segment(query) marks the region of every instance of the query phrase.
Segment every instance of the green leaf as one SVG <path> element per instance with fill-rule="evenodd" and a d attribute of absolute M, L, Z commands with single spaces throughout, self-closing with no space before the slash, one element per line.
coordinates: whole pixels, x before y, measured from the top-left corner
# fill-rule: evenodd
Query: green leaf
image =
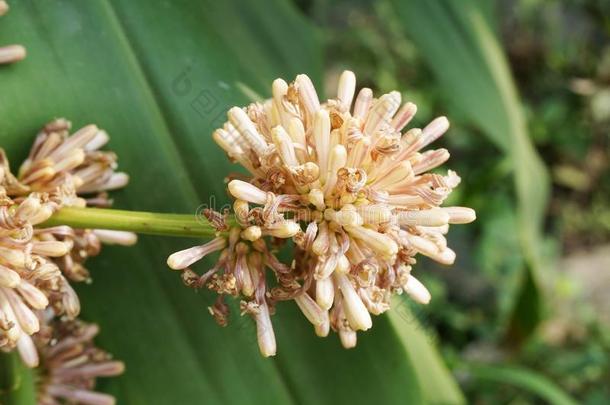
<path fill-rule="evenodd" d="M 444 366 L 441 357 L 431 342 L 433 338 L 423 327 L 410 309 L 405 297 L 396 297 L 393 301 L 393 309 L 388 315 L 404 346 L 409 356 L 415 365 L 415 369 L 418 380 L 422 388 L 424 401 L 427 404 L 460 404 L 466 402 L 453 377 Z"/>
<path fill-rule="evenodd" d="M 549 179 L 545 167 L 528 136 L 526 124 L 517 93 L 506 59 L 478 3 L 472 0 L 458 1 L 447 0 L 433 1 L 420 0 L 406 1 L 391 0 L 406 32 L 438 78 L 448 99 L 502 151 L 511 159 L 513 170 L 519 219 L 517 232 L 521 242 L 521 249 L 527 262 L 521 288 L 517 291 L 512 319 L 507 336 L 528 336 L 539 321 L 540 307 L 539 293 L 529 297 L 529 302 L 520 302 L 519 298 L 527 296 L 522 292 L 526 289 L 538 289 L 543 266 L 541 258 L 541 229 L 549 194 Z M 531 314 L 537 317 L 532 323 Z"/>
<path fill-rule="evenodd" d="M 16 403 L 26 405 L 35 404 L 35 394 L 36 390 L 34 382 L 34 372 L 26 368 L 20 360 L 17 353 L 4 353 L 0 352 L 0 404 L 11 403 Z"/>
<path fill-rule="evenodd" d="M 470 376 L 477 380 L 484 381 L 506 385 L 511 385 L 530 392 L 538 396 L 550 404 L 557 405 L 576 405 L 578 402 L 573 399 L 561 388 L 543 375 L 533 371 L 519 367 L 498 365 L 466 365 L 465 370 Z"/>
<path fill-rule="evenodd" d="M 79 126 L 94 122 L 111 134 L 110 148 L 119 153 L 121 169 L 131 174 L 131 184 L 124 190 L 114 193 L 116 208 L 194 214 L 202 203 L 219 209 L 228 201 L 222 179 L 233 168 L 211 139 L 211 132 L 224 121 L 227 107 L 246 104 L 252 94 L 269 95 L 271 80 L 280 76 L 289 79 L 304 71 L 320 83 L 322 59 L 318 33 L 285 1 L 191 1 L 153 2 L 141 0 L 31 2 L 16 2 L 11 12 L 0 21 L 0 37 L 26 45 L 29 57 L 20 63 L 0 69 L 0 139 L 15 168 L 26 153 L 38 128 L 53 117 L 66 116 Z M 248 318 L 240 318 L 234 304 L 232 322 L 227 328 L 219 328 L 205 310 L 216 298 L 205 290 L 198 294 L 183 287 L 179 276 L 164 265 L 168 255 L 200 241 L 143 236 L 135 248 L 106 247 L 100 256 L 88 262 L 95 282 L 77 287 L 83 303 L 83 318 L 100 324 L 102 330 L 97 343 L 127 363 L 124 376 L 100 382 L 100 389 L 116 396 L 119 403 L 139 404 L 250 403 L 317 403 L 322 404 L 407 401 L 416 404 L 422 402 L 420 380 L 403 338 L 383 316 L 376 319 L 373 331 L 362 335 L 357 350 L 344 351 L 335 337 L 320 340 L 293 304 L 280 305 L 273 319 L 279 350 L 277 358 L 264 359 L 259 355 L 253 326 Z M 433 361 L 443 367 L 436 357 L 417 359 L 418 363 Z"/>

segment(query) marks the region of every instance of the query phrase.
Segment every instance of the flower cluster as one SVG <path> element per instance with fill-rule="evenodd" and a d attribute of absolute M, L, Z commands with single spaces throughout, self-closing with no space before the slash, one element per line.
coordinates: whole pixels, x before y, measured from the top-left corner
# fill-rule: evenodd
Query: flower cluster
<path fill-rule="evenodd" d="M 423 128 L 404 130 L 416 113 L 416 106 L 409 102 L 402 104 L 400 93 L 393 91 L 376 99 L 367 87 L 356 93 L 356 79 L 352 72 L 346 71 L 340 76 L 337 97 L 321 103 L 310 79 L 300 74 L 290 85 L 280 78 L 273 82 L 271 99 L 242 108 L 234 107 L 228 111 L 228 122 L 214 133 L 214 139 L 233 161 L 242 165 L 250 176 L 230 180 L 227 190 L 234 199 L 235 223 L 221 222 L 218 237 L 210 243 L 173 254 L 167 262 L 171 268 L 185 270 L 184 277 L 188 284 L 198 287 L 205 285 L 219 293 L 243 297 L 242 309 L 256 318 L 261 353 L 266 356 L 275 354 L 275 341 L 269 315 L 277 301 L 294 300 L 319 336 L 326 336 L 331 329 L 338 333 L 345 348 L 356 345 L 356 331 L 372 327 L 371 314 L 378 315 L 389 309 L 392 295 L 405 292 L 417 302 L 425 304 L 431 299 L 428 290 L 411 274 L 416 254 L 422 254 L 449 266 L 455 259 L 455 254 L 447 245 L 445 237 L 450 224 L 463 224 L 475 220 L 474 210 L 463 207 L 439 207 L 461 180 L 453 170 L 443 174 L 431 171 L 450 158 L 447 149 L 426 149 L 450 127 L 446 117 L 437 118 Z M 187 267 L 210 253 L 221 250 L 219 262 L 201 278 Z M 273 253 L 282 242 L 290 238 L 294 241 L 293 261 L 288 265 L 279 262 Z M 209 310 L 221 324 L 226 324 L 228 308 L 220 301 Z M 266 287 L 266 269 L 273 273 L 276 283 L 273 288 Z M 272 249 L 268 248 L 265 236 L 270 236 Z M 209 217 L 224 218 L 220 213 L 214 213 Z"/>
<path fill-rule="evenodd" d="M 115 400 L 112 396 L 94 391 L 97 377 L 108 377 L 120 375 L 124 370 L 124 364 L 119 361 L 113 360 L 111 355 L 95 346 L 92 339 L 99 333 L 99 327 L 94 324 L 89 324 L 76 320 L 47 319 L 40 333 L 36 335 L 36 341 L 42 360 L 42 364 L 38 386 L 38 405 L 54 405 L 63 402 L 92 405 L 115 405 Z"/>
<path fill-rule="evenodd" d="M 87 258 L 99 253 L 101 242 L 135 244 L 135 234 L 102 230 L 73 229 L 67 226 L 45 227 L 39 226 L 59 209 L 66 206 L 107 205 L 111 203 L 106 194 L 106 190 L 124 186 L 129 181 L 125 174 L 116 172 L 116 156 L 112 153 L 98 150 L 108 141 L 108 134 L 91 124 L 70 135 L 70 122 L 64 119 L 57 119 L 45 126 L 38 135 L 28 157 L 16 176 L 12 173 L 4 151 L 0 150 L 0 350 L 7 351 L 17 348 L 26 365 L 33 367 L 39 365 L 39 357 L 32 336 L 41 330 L 41 323 L 37 312 L 51 308 L 54 314 L 72 320 L 80 313 L 80 302 L 68 280 L 77 281 L 89 280 L 89 275 L 83 264 Z"/>
<path fill-rule="evenodd" d="M 6 46 L 0 46 L 0 64 L 4 64 L 13 63 L 24 59 L 26 55 L 26 51 L 24 47 L 20 45 L 10 45 Z M 8 4 L 4 0 L 0 0 L 0 17 L 7 13 L 9 9 Z"/>

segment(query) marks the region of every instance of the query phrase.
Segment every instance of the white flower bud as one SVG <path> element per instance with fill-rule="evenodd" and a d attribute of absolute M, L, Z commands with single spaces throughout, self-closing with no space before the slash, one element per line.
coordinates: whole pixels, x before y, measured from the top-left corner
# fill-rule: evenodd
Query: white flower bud
<path fill-rule="evenodd" d="M 20 284 L 21 278 L 17 272 L 4 266 L 0 265 L 0 287 L 13 288 Z"/>
<path fill-rule="evenodd" d="M 79 149 L 84 158 L 84 152 L 82 149 L 85 145 L 94 139 L 99 131 L 98 127 L 92 124 L 84 127 L 75 132 L 72 136 L 69 137 L 60 145 L 49 154 L 48 158 L 56 162 L 63 160 Z M 59 171 L 61 169 L 55 169 Z"/>
<path fill-rule="evenodd" d="M 337 272 L 341 274 L 346 274 L 350 271 L 351 267 L 351 266 L 350 262 L 346 256 L 347 255 L 341 255 L 338 257 L 336 269 L 336 273 Z"/>
<path fill-rule="evenodd" d="M 176 270 L 181 270 L 200 260 L 208 254 L 225 248 L 227 243 L 226 238 L 222 237 L 218 237 L 203 245 L 192 247 L 175 253 L 169 256 L 167 263 L 170 268 Z"/>
<path fill-rule="evenodd" d="M 22 334 L 17 341 L 17 349 L 19 353 L 21 358 L 26 366 L 30 368 L 34 368 L 38 367 L 39 363 L 39 358 L 37 350 L 33 341 L 31 337 L 25 334 Z"/>
<path fill-rule="evenodd" d="M 107 132 L 103 130 L 99 129 L 91 140 L 84 145 L 84 149 L 87 151 L 94 151 L 99 149 L 105 145 L 109 142 L 110 138 Z"/>
<path fill-rule="evenodd" d="M 229 110 L 228 115 L 230 121 L 243 137 L 254 151 L 260 156 L 264 155 L 268 145 L 263 136 L 259 134 L 254 124 L 243 109 L 238 107 L 234 107 Z"/>
<path fill-rule="evenodd" d="M 373 99 L 373 94 L 371 88 L 362 88 L 358 94 L 354 106 L 353 115 L 355 118 L 364 119 L 369 111 L 369 109 Z"/>
<path fill-rule="evenodd" d="M 26 57 L 26 51 L 24 47 L 20 45 L 10 45 L 8 46 L 0 47 L 0 64 L 13 63 L 21 60 Z"/>
<path fill-rule="evenodd" d="M 261 190 L 257 187 L 249 183 L 239 180 L 233 180 L 228 184 L 228 188 L 231 195 L 237 199 L 244 200 L 251 203 L 263 205 L 267 202 L 267 193 Z"/>
<path fill-rule="evenodd" d="M 42 256 L 55 257 L 60 257 L 66 255 L 70 250 L 70 246 L 66 243 L 59 241 L 36 241 L 32 243 L 32 253 L 37 254 Z"/>
<path fill-rule="evenodd" d="M 279 126 L 272 129 L 272 135 L 273 141 L 275 145 L 279 155 L 285 165 L 289 167 L 299 165 L 299 162 L 296 156 L 295 150 L 293 145 L 293 141 L 283 127 Z"/>
<path fill-rule="evenodd" d="M 431 295 L 424 285 L 418 280 L 416 278 L 409 274 L 406 281 L 403 286 L 404 291 L 415 301 L 421 304 L 428 304 L 431 299 Z"/>
<path fill-rule="evenodd" d="M 314 188 L 315 189 L 311 189 L 308 195 L 308 200 L 311 204 L 315 206 L 317 210 L 323 211 L 325 208 L 324 194 L 320 189 Z"/>
<path fill-rule="evenodd" d="M 6 321 L 13 326 L 9 329 L 3 332 L 5 338 L 11 343 L 16 341 L 22 335 L 22 331 L 19 325 L 13 309 L 7 297 L 4 293 L 5 289 L 0 289 L 0 313 L 3 317 L 5 322 Z"/>
<path fill-rule="evenodd" d="M 299 100 L 300 100 L 308 116 L 311 116 L 315 113 L 320 110 L 320 104 L 318 96 L 311 80 L 306 74 L 301 74 L 296 77 L 295 81 L 295 85 L 298 91 Z"/>
<path fill-rule="evenodd" d="M 17 289 L 21 295 L 32 308 L 37 309 L 44 309 L 49 305 L 48 300 L 44 293 L 34 286 L 27 281 L 23 280 L 22 279 Z"/>
<path fill-rule="evenodd" d="M 339 79 L 337 97 L 341 106 L 345 111 L 349 111 L 355 92 L 356 78 L 353 72 L 346 70 L 341 75 Z"/>
<path fill-rule="evenodd" d="M 262 235 L 262 231 L 260 227 L 258 226 L 249 226 L 241 232 L 241 238 L 242 238 L 249 241 L 254 241 L 259 239 Z"/>
<path fill-rule="evenodd" d="M 259 310 L 254 316 L 256 321 L 257 331 L 257 338 L 260 352 L 265 357 L 274 356 L 276 353 L 276 342 L 267 304 L 264 302 L 259 306 Z"/>
<path fill-rule="evenodd" d="M 375 179 L 373 183 L 372 183 L 377 190 L 384 190 L 390 188 L 397 187 L 403 184 L 410 182 L 414 176 L 414 174 L 411 165 L 408 161 L 402 161 L 386 174 Z"/>
<path fill-rule="evenodd" d="M 311 297 L 308 293 L 303 293 L 294 298 L 296 303 L 305 316 L 314 326 L 323 324 L 327 318 L 325 315 L 326 311 L 321 308 Z"/>
<path fill-rule="evenodd" d="M 74 319 L 79 315 L 80 311 L 80 302 L 78 297 L 76 293 L 64 277 L 61 288 L 62 296 L 62 304 L 65 310 L 66 316 L 70 319 Z"/>
<path fill-rule="evenodd" d="M 347 152 L 344 146 L 339 144 L 333 147 L 330 156 L 330 160 L 328 163 L 328 167 L 327 172 L 325 178 L 324 192 L 325 196 L 329 196 L 333 194 L 334 189 L 337 182 L 337 171 L 346 165 L 347 157 Z"/>
<path fill-rule="evenodd" d="M 330 120 L 328 112 L 323 109 L 316 111 L 313 126 L 313 137 L 317 158 L 317 162 L 320 169 L 320 179 L 322 183 L 325 183 L 327 174 L 330 149 Z"/>
<path fill-rule="evenodd" d="M 448 224 L 450 216 L 447 212 L 439 208 L 430 208 L 432 209 L 422 210 L 398 211 L 396 215 L 397 220 L 400 225 L 411 226 L 415 226 L 419 225 L 424 226 L 442 226 Z"/>
<path fill-rule="evenodd" d="M 14 268 L 21 268 L 25 267 L 25 257 L 24 253 L 20 250 L 13 249 L 7 248 L 0 246 L 0 263 L 3 263 L 9 265 Z"/>
<path fill-rule="evenodd" d="M 12 289 L 5 289 L 4 291 L 5 295 L 12 307 L 16 318 L 22 330 L 29 335 L 33 334 L 39 331 L 40 327 L 38 318 L 32 311 Z"/>
<path fill-rule="evenodd" d="M 320 337 L 327 337 L 330 331 L 330 323 L 328 311 L 324 311 L 325 317 L 325 321 L 320 324 L 314 326 L 314 328 L 316 335 Z"/>
<path fill-rule="evenodd" d="M 357 330 L 367 330 L 372 326 L 372 322 L 370 314 L 346 275 L 342 274 L 334 273 L 334 277 L 342 294 L 345 314 L 348 321 L 352 329 Z"/>
<path fill-rule="evenodd" d="M 279 223 L 263 229 L 264 234 L 279 238 L 290 238 L 297 234 L 300 230 L 299 224 L 293 221 L 286 221 Z"/>
<path fill-rule="evenodd" d="M 8 5 L 4 0 L 0 0 L 0 16 L 4 15 L 9 10 L 9 6 Z M 1 181 L 1 177 L 0 175 L 0 179 Z"/>
<path fill-rule="evenodd" d="M 449 216 L 449 223 L 454 224 L 466 224 L 472 222 L 476 219 L 476 213 L 473 209 L 465 207 L 445 207 L 440 209 L 444 210 Z"/>
<path fill-rule="evenodd" d="M 236 218 L 239 223 L 244 225 L 248 223 L 249 205 L 247 201 L 236 199 L 233 204 L 233 210 L 235 214 Z"/>
<path fill-rule="evenodd" d="M 411 120 L 415 115 L 417 111 L 417 106 L 410 102 L 406 102 L 403 106 L 397 113 L 392 120 L 391 125 L 397 132 L 401 132 L 403 129 Z"/>
<path fill-rule="evenodd" d="M 342 226 L 360 226 L 364 223 L 362 218 L 351 204 L 345 204 L 340 211 L 336 211 L 330 207 L 324 211 L 324 218 L 328 221 L 333 221 Z"/>
<path fill-rule="evenodd" d="M 57 172 L 68 171 L 73 169 L 77 167 L 83 163 L 85 159 L 85 153 L 83 149 L 75 149 L 70 151 L 53 165 L 53 169 Z"/>
<path fill-rule="evenodd" d="M 326 222 L 321 222 L 318 227 L 318 232 L 316 237 L 312 245 L 312 250 L 317 256 L 321 256 L 325 255 L 329 248 L 330 244 L 329 233 L 328 226 Z"/>
<path fill-rule="evenodd" d="M 357 341 L 357 335 L 355 331 L 351 330 L 339 330 L 339 335 L 342 346 L 346 349 L 350 349 L 356 347 Z"/>
<path fill-rule="evenodd" d="M 41 208 L 40 199 L 34 196 L 29 196 L 20 204 L 15 213 L 15 218 L 19 221 L 29 221 L 31 217 L 35 215 Z"/>
<path fill-rule="evenodd" d="M 420 149 L 425 147 L 436 140 L 441 136 L 448 130 L 449 126 L 449 122 L 446 117 L 442 116 L 436 118 L 425 127 L 422 132 L 422 142 L 420 146 Z"/>
<path fill-rule="evenodd" d="M 335 289 L 334 284 L 331 277 L 326 278 L 317 280 L 315 286 L 316 284 L 316 303 L 324 310 L 329 310 L 333 305 Z"/>
<path fill-rule="evenodd" d="M 398 252 L 398 245 L 390 237 L 368 228 L 361 226 L 346 226 L 345 229 L 351 236 L 362 241 L 366 245 L 380 254 L 385 257 L 390 257 L 394 255 Z"/>
<path fill-rule="evenodd" d="M 390 125 L 391 119 L 401 105 L 401 97 L 400 93 L 396 91 L 391 92 L 383 95 L 374 103 L 366 117 L 363 133 L 370 136 L 374 135 L 379 128 Z"/>

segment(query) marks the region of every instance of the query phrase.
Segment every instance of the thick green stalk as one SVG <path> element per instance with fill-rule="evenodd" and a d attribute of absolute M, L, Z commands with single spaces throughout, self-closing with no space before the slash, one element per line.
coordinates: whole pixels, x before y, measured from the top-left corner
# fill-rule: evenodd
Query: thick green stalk
<path fill-rule="evenodd" d="M 190 214 L 177 214 L 157 213 L 95 208 L 77 208 L 65 207 L 56 212 L 50 219 L 40 225 L 42 227 L 65 225 L 75 228 L 84 229 L 101 229 L 127 231 L 145 234 L 188 237 L 213 237 L 218 233 L 213 226 L 202 216 Z"/>

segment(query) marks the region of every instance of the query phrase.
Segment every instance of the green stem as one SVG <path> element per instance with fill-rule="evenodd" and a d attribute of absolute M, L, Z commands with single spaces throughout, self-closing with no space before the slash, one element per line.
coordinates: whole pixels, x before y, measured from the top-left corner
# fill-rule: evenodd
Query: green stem
<path fill-rule="evenodd" d="M 217 233 L 216 229 L 210 225 L 205 218 L 192 214 L 171 214 L 95 208 L 79 208 L 63 207 L 49 219 L 39 226 L 44 227 L 49 227 L 63 225 L 81 229 L 101 229 L 127 231 L 145 234 L 188 237 L 214 237 Z"/>

